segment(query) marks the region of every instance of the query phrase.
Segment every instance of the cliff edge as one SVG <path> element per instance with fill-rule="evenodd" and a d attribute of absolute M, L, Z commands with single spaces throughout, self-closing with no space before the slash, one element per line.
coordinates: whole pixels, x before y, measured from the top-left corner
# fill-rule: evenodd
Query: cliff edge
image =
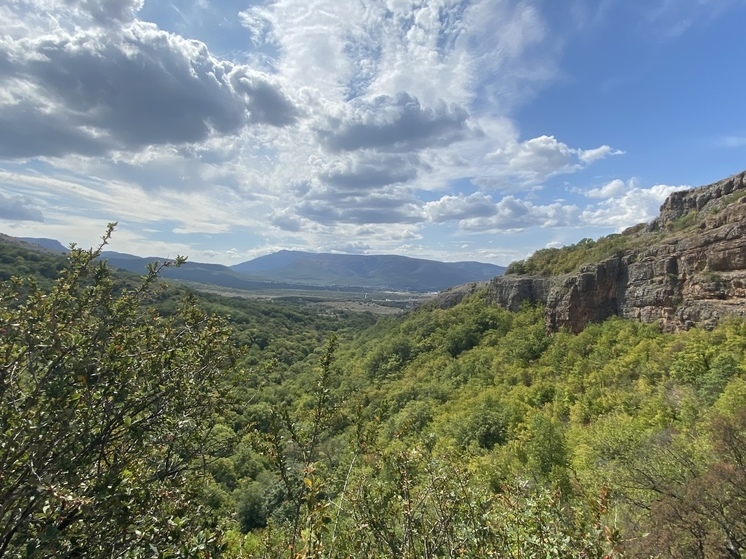
<path fill-rule="evenodd" d="M 614 315 L 649 323 L 656 322 L 669 331 L 687 329 L 695 325 L 710 327 L 726 315 L 746 316 L 746 171 L 712 184 L 686 191 L 675 192 L 662 204 L 659 217 L 646 226 L 639 226 L 625 232 L 624 247 L 611 256 L 594 263 L 583 264 L 574 272 L 549 276 L 506 275 L 494 278 L 488 285 L 488 297 L 491 302 L 515 310 L 524 302 L 545 304 L 547 329 L 554 331 L 564 328 L 577 333 L 590 322 L 599 322 Z"/>

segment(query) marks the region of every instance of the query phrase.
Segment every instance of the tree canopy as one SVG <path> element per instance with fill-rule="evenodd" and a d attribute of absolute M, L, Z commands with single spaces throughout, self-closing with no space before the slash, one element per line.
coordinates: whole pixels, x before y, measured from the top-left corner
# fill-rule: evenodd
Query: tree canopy
<path fill-rule="evenodd" d="M 545 331 L 542 308 L 526 307 L 517 312 L 493 307 L 479 291 L 448 310 L 426 305 L 395 319 L 349 314 L 307 302 L 256 301 L 159 288 L 156 266 L 139 282 L 118 276 L 98 262 L 99 250 L 73 250 L 66 267 L 52 286 L 13 278 L 0 286 L 0 557 L 209 557 L 289 559 L 367 557 L 557 557 L 738 558 L 746 551 L 746 322 L 730 318 L 713 329 L 667 334 L 654 326 L 613 318 L 577 333 Z"/>

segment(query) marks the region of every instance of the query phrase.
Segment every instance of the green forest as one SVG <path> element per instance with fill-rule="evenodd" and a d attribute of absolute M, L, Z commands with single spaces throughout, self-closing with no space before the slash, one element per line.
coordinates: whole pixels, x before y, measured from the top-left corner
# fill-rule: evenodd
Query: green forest
<path fill-rule="evenodd" d="M 97 258 L 113 232 L 110 226 L 99 249 L 73 249 L 67 258 L 2 241 L 0 288 L 0 557 L 243 558 L 741 558 L 746 552 L 746 322 L 726 319 L 713 329 L 664 334 L 657 326 L 613 318 L 577 333 L 545 331 L 543 308 L 527 306 L 515 313 L 489 305 L 480 291 L 447 310 L 430 302 L 395 318 L 335 310 L 305 302 L 221 297 L 166 285 L 157 278 L 163 266 L 177 265 L 184 259 L 153 266 L 143 278 L 113 271 Z M 536 259 L 514 266 L 516 274 L 553 267 L 554 252 L 546 264 Z M 584 241 L 575 246 L 583 259 L 598 243 Z"/>

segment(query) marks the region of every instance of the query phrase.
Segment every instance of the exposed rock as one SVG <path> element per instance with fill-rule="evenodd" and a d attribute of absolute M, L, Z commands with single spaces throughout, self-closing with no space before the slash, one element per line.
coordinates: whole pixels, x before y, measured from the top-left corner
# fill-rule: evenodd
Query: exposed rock
<path fill-rule="evenodd" d="M 508 281 L 495 281 L 501 278 L 499 277 L 491 281 L 488 288 L 488 299 L 494 303 L 515 312 L 525 303 L 533 304 L 546 302 L 553 283 L 551 278 L 535 277 L 513 277 Z"/>
<path fill-rule="evenodd" d="M 463 299 L 487 286 L 489 282 L 473 282 L 471 283 L 452 287 L 439 293 L 435 298 L 427 302 L 426 305 L 432 305 L 444 309 L 450 308 L 460 303 Z"/>
<path fill-rule="evenodd" d="M 580 331 L 588 322 L 599 322 L 622 312 L 625 295 L 623 286 L 627 283 L 627 267 L 623 265 L 622 258 L 616 257 L 596 264 L 583 266 L 578 274 L 565 276 L 554 284 L 546 301 L 547 311 L 546 319 L 548 328 L 553 331 L 561 327 L 566 327 L 575 332 Z"/>
<path fill-rule="evenodd" d="M 695 325 L 711 327 L 721 318 L 728 315 L 746 316 L 746 199 L 733 194 L 742 190 L 746 193 L 746 172 L 713 184 L 688 191 L 673 193 L 661 207 L 661 215 L 639 234 L 649 236 L 650 245 L 598 263 L 585 265 L 576 273 L 552 277 L 503 276 L 491 280 L 488 290 L 491 302 L 516 311 L 523 302 L 546 304 L 546 326 L 553 332 L 563 327 L 578 333 L 588 322 L 599 322 L 611 316 L 619 316 L 648 323 L 657 322 L 666 330 L 687 329 Z M 688 229 L 676 234 L 670 231 L 677 221 L 692 213 L 693 222 Z"/>
<path fill-rule="evenodd" d="M 730 177 L 709 185 L 685 191 L 680 191 L 672 193 L 660 208 L 660 215 L 648 225 L 648 229 L 652 231 L 663 228 L 669 223 L 681 218 L 693 211 L 699 212 L 708 209 L 718 200 L 736 191 L 746 189 L 746 172 Z"/>

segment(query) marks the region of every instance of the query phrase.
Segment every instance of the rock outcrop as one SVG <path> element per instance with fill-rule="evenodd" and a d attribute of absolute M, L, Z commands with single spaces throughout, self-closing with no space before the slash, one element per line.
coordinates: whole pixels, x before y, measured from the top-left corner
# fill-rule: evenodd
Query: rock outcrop
<path fill-rule="evenodd" d="M 713 184 L 687 191 L 673 193 L 662 206 L 660 216 L 639 232 L 638 247 L 599 262 L 582 266 L 578 272 L 554 277 L 502 276 L 491 280 L 488 289 L 489 299 L 494 303 L 515 310 L 525 302 L 546 304 L 546 327 L 552 331 L 564 328 L 577 332 L 590 322 L 599 322 L 614 315 L 650 323 L 656 322 L 669 331 L 687 329 L 695 325 L 711 326 L 726 315 L 746 316 L 746 172 Z"/>

